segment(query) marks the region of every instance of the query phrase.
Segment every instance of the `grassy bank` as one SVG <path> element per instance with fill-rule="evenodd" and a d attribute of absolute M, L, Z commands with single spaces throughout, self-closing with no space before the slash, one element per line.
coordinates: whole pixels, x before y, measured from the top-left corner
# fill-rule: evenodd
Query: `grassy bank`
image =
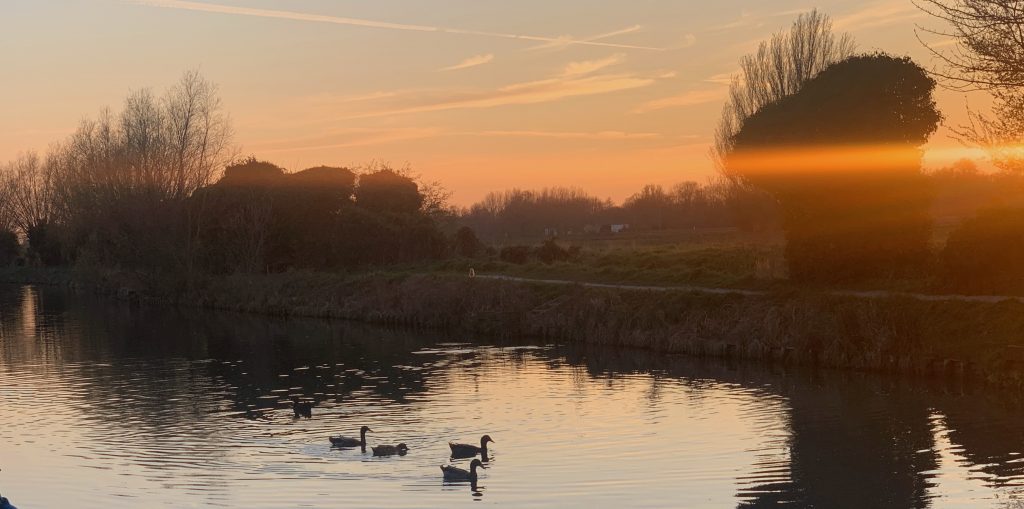
<path fill-rule="evenodd" d="M 380 324 L 457 329 L 484 335 L 533 336 L 695 355 L 763 359 L 773 362 L 974 379 L 1018 388 L 1024 385 L 1024 366 L 1016 344 L 1024 345 L 1024 305 L 1016 301 L 999 302 L 927 301 L 904 297 L 870 299 L 809 291 L 772 291 L 761 295 L 713 294 L 679 291 L 646 291 L 491 280 L 448 274 L 421 275 L 384 273 L 349 275 L 299 272 L 254 276 L 232 276 L 207 280 L 199 287 L 173 295 L 154 293 L 120 275 L 107 274 L 103 280 L 84 283 L 87 275 L 20 270 L 2 274 L 5 281 L 65 284 L 73 279 L 80 288 L 91 288 L 127 298 L 248 312 L 339 318 Z"/>

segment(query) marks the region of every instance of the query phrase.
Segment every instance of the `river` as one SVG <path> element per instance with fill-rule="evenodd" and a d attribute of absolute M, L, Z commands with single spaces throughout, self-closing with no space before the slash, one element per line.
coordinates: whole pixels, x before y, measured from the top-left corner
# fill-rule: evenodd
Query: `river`
<path fill-rule="evenodd" d="M 699 359 L 612 348 L 531 341 L 500 341 L 463 334 L 384 329 L 341 322 L 135 306 L 44 288 L 0 285 L 0 493 L 21 509 L 174 507 L 327 508 L 477 507 L 761 507 L 880 508 L 1024 507 L 1024 406 L 1014 396 L 956 382 L 910 380 L 873 375 Z M 468 466 L 469 460 L 449 460 L 448 441 L 477 442 L 485 432 L 495 440 L 477 483 L 444 483 L 439 465 Z M 360 426 L 370 426 L 369 445 L 406 443 L 407 455 L 381 458 L 360 450 L 331 448 L 329 435 L 357 436 Z M 295 418 L 291 397 L 315 401 L 311 418 Z"/>

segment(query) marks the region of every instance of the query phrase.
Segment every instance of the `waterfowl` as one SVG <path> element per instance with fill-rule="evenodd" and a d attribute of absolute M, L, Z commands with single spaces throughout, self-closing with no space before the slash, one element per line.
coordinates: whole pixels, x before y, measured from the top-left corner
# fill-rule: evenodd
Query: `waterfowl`
<path fill-rule="evenodd" d="M 373 456 L 405 455 L 408 451 L 408 447 L 404 443 L 400 443 L 397 445 L 382 445 L 370 448 L 372 449 Z"/>
<path fill-rule="evenodd" d="M 360 430 L 360 438 L 356 439 L 357 438 L 343 436 L 329 437 L 331 444 L 336 447 L 360 447 L 365 449 L 366 445 L 366 432 L 373 432 L 368 426 L 362 426 Z"/>
<path fill-rule="evenodd" d="M 301 401 L 296 397 L 293 401 L 293 408 L 294 414 L 296 418 L 302 417 L 311 418 L 313 403 L 308 401 Z"/>
<path fill-rule="evenodd" d="M 444 480 L 449 481 L 468 481 L 475 482 L 477 479 L 477 467 L 487 469 L 479 459 L 473 459 L 470 465 L 470 471 L 450 465 L 443 465 L 440 467 L 443 473 Z"/>
<path fill-rule="evenodd" d="M 482 454 L 483 457 L 487 458 L 487 443 L 495 443 L 488 434 L 481 437 L 481 438 L 479 447 L 471 444 L 449 443 L 452 455 L 452 458 L 467 458 Z"/>

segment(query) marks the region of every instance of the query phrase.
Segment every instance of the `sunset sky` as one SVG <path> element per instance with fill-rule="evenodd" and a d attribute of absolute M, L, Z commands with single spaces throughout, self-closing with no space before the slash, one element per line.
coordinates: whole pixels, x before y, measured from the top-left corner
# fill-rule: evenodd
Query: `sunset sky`
<path fill-rule="evenodd" d="M 565 0 L 552 1 L 406 0 L 226 0 L 195 2 L 172 0 L 4 0 L 0 12 L 0 161 L 28 149 L 45 150 L 48 144 L 70 133 L 80 120 L 109 105 L 116 110 L 129 90 L 148 87 L 159 90 L 174 82 L 185 69 L 197 68 L 218 86 L 233 119 L 240 151 L 294 170 L 321 164 L 359 166 L 376 160 L 409 166 L 427 180 L 440 180 L 454 193 L 453 202 L 466 206 L 489 191 L 514 187 L 575 186 L 620 201 L 646 183 L 669 185 L 685 180 L 703 181 L 714 172 L 706 153 L 723 103 L 729 75 L 737 69 L 737 60 L 773 32 L 789 26 L 798 13 L 817 7 L 835 18 L 835 29 L 854 34 L 860 50 L 910 55 L 927 68 L 936 65 L 915 37 L 915 24 L 937 25 L 907 0 L 823 0 L 816 5 L 799 0 L 697 2 L 688 0 Z M 985 97 L 940 90 L 939 104 L 950 124 L 963 123 L 965 106 L 985 107 Z M 966 155 L 944 127 L 932 140 L 926 163 L 934 166 Z"/>

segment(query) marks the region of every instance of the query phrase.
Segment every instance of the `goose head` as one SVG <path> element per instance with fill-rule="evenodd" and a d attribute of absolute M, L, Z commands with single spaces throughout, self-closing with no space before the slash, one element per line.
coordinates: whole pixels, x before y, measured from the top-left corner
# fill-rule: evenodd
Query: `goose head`
<path fill-rule="evenodd" d="M 475 474 L 478 467 L 480 468 L 487 469 L 487 468 L 479 459 L 475 459 L 470 463 L 470 467 L 471 473 Z"/>

